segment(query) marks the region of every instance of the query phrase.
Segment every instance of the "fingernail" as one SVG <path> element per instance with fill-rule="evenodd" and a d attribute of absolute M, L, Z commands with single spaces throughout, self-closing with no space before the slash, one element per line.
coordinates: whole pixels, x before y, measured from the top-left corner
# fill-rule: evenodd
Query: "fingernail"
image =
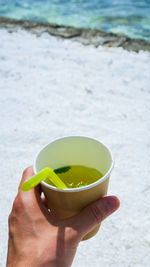
<path fill-rule="evenodd" d="M 120 203 L 119 199 L 115 196 L 109 196 L 105 198 L 104 198 L 106 202 L 105 202 L 109 211 L 112 212 L 113 212 L 119 208 L 120 204 Z"/>

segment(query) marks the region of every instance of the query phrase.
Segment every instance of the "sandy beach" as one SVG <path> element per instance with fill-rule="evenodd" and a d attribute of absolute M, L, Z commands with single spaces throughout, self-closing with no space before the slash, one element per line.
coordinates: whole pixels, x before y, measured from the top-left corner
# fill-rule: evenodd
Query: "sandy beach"
<path fill-rule="evenodd" d="M 1 125 L 0 138 L 1 171 L 0 218 L 0 266 L 5 267 L 7 248 L 7 221 L 23 170 L 28 166 L 33 164 L 35 157 L 40 148 L 56 138 L 71 135 L 81 135 L 98 139 L 110 148 L 115 159 L 115 167 L 112 174 L 108 193 L 119 196 L 121 203 L 120 209 L 105 221 L 104 221 L 98 234 L 91 239 L 80 243 L 74 262 L 72 266 L 91 267 L 149 267 L 150 257 L 150 235 L 149 231 L 150 225 L 149 214 L 150 192 L 150 184 L 149 180 L 150 168 L 149 160 L 150 156 L 150 144 L 149 140 L 150 126 L 150 53 L 142 51 L 137 53 L 119 48 L 86 46 L 68 39 L 62 39 L 43 33 L 40 37 L 24 30 L 10 33 L 7 29 L 0 29 L 0 88 L 1 106 L 0 121 Z"/>

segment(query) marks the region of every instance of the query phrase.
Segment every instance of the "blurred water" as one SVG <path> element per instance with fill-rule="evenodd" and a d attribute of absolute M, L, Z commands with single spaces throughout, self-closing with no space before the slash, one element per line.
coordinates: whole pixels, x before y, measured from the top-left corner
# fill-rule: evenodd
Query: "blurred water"
<path fill-rule="evenodd" d="M 132 38 L 140 38 L 145 39 L 150 41 L 150 0 L 82 0 L 0 0 L 0 16 L 3 16 L 18 19 L 26 19 L 34 21 L 55 23 L 64 25 L 68 25 L 77 27 L 92 28 L 101 29 L 107 32 L 111 32 L 116 33 L 123 34 L 127 35 Z"/>

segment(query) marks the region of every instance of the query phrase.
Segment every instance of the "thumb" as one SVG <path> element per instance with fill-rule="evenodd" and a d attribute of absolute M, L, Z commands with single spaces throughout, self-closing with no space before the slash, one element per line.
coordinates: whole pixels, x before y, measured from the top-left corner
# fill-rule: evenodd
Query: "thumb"
<path fill-rule="evenodd" d="M 91 231 L 107 217 L 119 208 L 120 204 L 120 202 L 118 198 L 114 196 L 107 196 L 109 197 L 104 197 L 98 200 L 87 207 L 78 214 L 75 217 L 74 215 L 72 225 L 75 230 L 76 230 L 77 234 L 80 239 L 81 240 L 87 233 Z"/>

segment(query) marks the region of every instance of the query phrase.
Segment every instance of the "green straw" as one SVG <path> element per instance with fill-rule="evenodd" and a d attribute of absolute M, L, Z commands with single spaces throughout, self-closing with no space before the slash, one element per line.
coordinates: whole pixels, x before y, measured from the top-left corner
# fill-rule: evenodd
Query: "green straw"
<path fill-rule="evenodd" d="M 30 190 L 36 186 L 41 182 L 47 178 L 59 189 L 66 189 L 68 188 L 63 182 L 56 174 L 51 168 L 45 168 L 37 174 L 32 177 L 26 181 L 21 184 L 21 189 L 26 192 Z"/>

